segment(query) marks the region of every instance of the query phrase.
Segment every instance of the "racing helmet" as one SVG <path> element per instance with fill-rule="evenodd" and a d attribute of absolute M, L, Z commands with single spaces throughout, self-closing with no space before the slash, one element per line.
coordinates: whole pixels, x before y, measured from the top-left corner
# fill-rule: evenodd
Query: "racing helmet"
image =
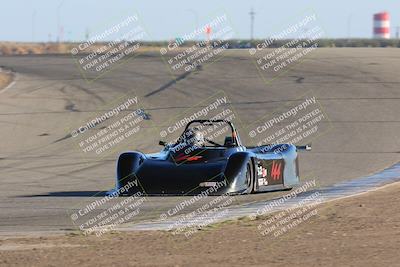
<path fill-rule="evenodd" d="M 204 135 L 199 128 L 195 127 L 187 130 L 185 134 L 185 140 L 186 144 L 190 146 L 203 147 L 205 143 L 204 136 Z"/>

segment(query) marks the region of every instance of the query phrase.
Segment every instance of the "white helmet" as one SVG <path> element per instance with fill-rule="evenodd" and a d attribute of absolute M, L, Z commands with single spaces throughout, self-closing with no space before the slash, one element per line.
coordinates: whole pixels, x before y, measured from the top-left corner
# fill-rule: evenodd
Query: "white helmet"
<path fill-rule="evenodd" d="M 192 146 L 200 147 L 204 146 L 205 141 L 204 140 L 204 136 L 203 134 L 198 128 L 194 127 L 195 128 L 188 129 L 185 134 L 185 141 L 187 145 Z"/>

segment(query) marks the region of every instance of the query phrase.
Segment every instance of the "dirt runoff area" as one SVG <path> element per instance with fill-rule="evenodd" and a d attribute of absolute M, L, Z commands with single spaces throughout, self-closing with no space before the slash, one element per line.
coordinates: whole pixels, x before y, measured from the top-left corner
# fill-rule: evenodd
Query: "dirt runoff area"
<path fill-rule="evenodd" d="M 0 89 L 2 89 L 9 85 L 12 81 L 13 79 L 13 75 L 11 73 L 3 72 L 2 72 L 0 68 Z"/>
<path fill-rule="evenodd" d="M 196 233 L 189 238 L 182 235 L 174 235 L 169 232 L 150 231 L 142 232 L 115 232 L 106 234 L 100 237 L 92 236 L 84 236 L 78 233 L 64 235 L 41 237 L 1 237 L 0 242 L 0 266 L 117 266 L 121 265 L 136 266 L 240 266 L 245 265 L 266 266 L 399 266 L 400 262 L 400 183 L 396 183 L 368 193 L 327 203 L 317 206 L 317 214 L 278 237 L 261 235 L 258 227 L 266 218 L 259 218 L 255 220 L 245 219 L 217 224 Z"/>

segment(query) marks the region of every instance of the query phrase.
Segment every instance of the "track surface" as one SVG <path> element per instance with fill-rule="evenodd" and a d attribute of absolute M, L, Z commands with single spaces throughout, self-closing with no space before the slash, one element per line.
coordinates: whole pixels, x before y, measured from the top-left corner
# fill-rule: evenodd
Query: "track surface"
<path fill-rule="evenodd" d="M 83 79 L 74 62 L 69 56 L 26 56 L 0 57 L 0 65 L 10 68 L 17 73 L 17 81 L 13 87 L 0 94 L 1 145 L 0 152 L 0 229 L 2 233 L 70 229 L 74 227 L 69 216 L 73 211 L 94 199 L 89 196 L 113 188 L 116 156 L 120 151 L 114 151 L 103 157 L 82 155 L 74 141 L 67 134 L 92 117 L 107 110 L 109 103 L 126 96 L 138 96 L 141 105 L 151 116 L 140 138 L 133 138 L 127 150 L 139 149 L 146 152 L 159 151 L 157 144 L 159 129 L 167 121 L 221 90 L 225 92 L 241 121 L 246 125 L 274 110 L 281 105 L 289 103 L 311 89 L 333 124 L 331 130 L 313 141 L 313 152 L 300 154 L 301 173 L 316 179 L 320 187 L 365 175 L 381 170 L 400 160 L 400 92 L 399 88 L 400 50 L 375 48 L 345 49 L 319 49 L 303 62 L 270 83 L 265 83 L 260 77 L 252 61 L 245 51 L 229 51 L 222 59 L 178 80 L 174 80 L 159 55 L 153 54 L 140 55 L 89 84 Z M 161 212 L 174 206 L 182 198 L 174 197 L 150 197 L 141 210 L 140 219 L 158 218 Z M 240 203 L 270 199 L 282 193 L 270 193 L 237 197 Z"/>

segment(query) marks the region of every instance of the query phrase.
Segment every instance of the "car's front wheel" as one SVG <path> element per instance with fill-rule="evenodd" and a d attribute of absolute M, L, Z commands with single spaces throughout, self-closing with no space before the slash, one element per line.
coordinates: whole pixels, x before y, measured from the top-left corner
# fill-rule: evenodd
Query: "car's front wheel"
<path fill-rule="evenodd" d="M 253 166 L 251 160 L 246 164 L 246 172 L 245 177 L 246 189 L 244 192 L 245 194 L 249 194 L 254 192 L 254 177 Z"/>

